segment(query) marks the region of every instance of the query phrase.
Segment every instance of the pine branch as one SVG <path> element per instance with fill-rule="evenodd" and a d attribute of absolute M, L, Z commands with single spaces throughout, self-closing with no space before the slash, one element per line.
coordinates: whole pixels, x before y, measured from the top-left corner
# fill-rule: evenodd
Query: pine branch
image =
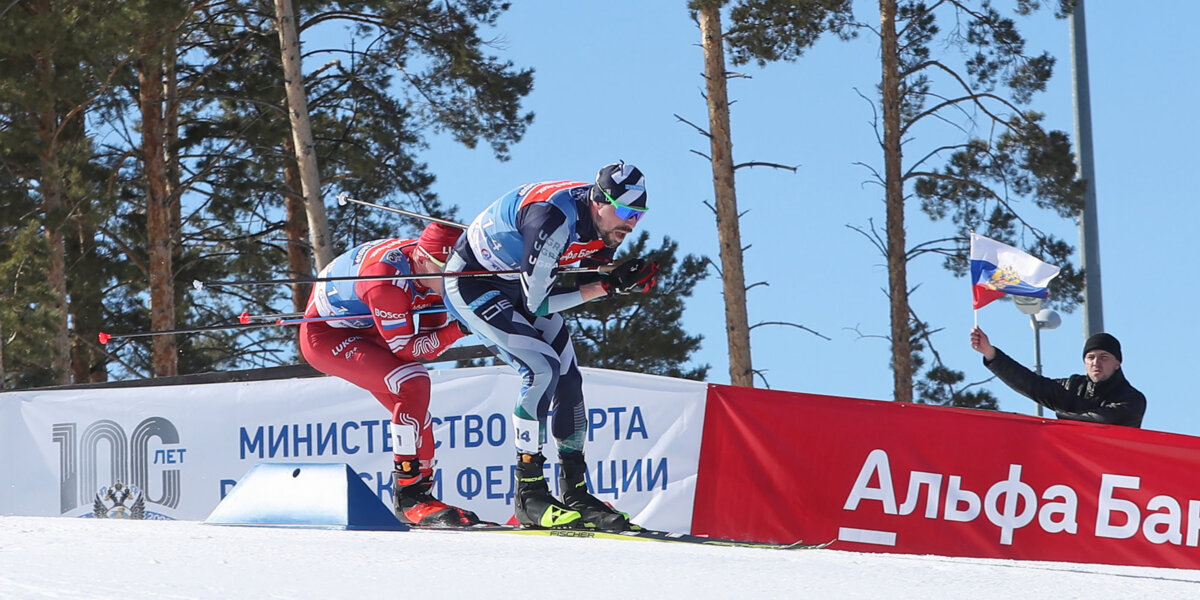
<path fill-rule="evenodd" d="M 809 332 L 828 341 L 832 341 L 830 338 L 812 329 L 805 326 L 790 322 L 770 321 L 760 322 L 749 327 L 750 331 L 760 326 L 767 325 L 772 325 L 789 326 L 801 329 Z"/>
<path fill-rule="evenodd" d="M 710 138 L 712 137 L 710 133 L 706 130 L 685 119 L 677 114 L 673 114 L 676 119 L 690 126 L 703 136 Z"/>
<path fill-rule="evenodd" d="M 762 166 L 785 170 L 789 170 L 795 173 L 798 169 L 800 165 L 791 166 L 774 163 L 755 161 L 742 163 L 734 166 L 735 171 L 744 167 L 748 168 Z"/>

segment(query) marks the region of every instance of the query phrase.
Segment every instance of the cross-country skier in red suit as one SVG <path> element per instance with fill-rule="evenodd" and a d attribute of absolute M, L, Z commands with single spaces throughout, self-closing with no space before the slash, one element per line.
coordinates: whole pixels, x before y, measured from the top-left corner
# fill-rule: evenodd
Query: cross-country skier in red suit
<path fill-rule="evenodd" d="M 427 409 L 430 401 L 430 378 L 421 360 L 435 358 L 467 333 L 443 312 L 415 314 L 422 309 L 443 307 L 441 278 L 327 282 L 315 284 L 304 317 L 329 317 L 345 315 L 346 319 L 302 323 L 299 333 L 302 352 L 309 364 L 324 373 L 340 377 L 370 392 L 376 399 L 391 411 L 391 431 L 395 465 L 393 487 L 395 512 L 400 521 L 417 526 L 446 527 L 470 526 L 481 522 L 473 512 L 445 504 L 430 495 L 434 444 L 431 419 Z M 424 229 L 418 240 L 393 239 L 377 240 L 355 247 L 339 256 L 321 271 L 320 277 L 332 277 L 440 273 L 462 230 L 434 222 Z"/>

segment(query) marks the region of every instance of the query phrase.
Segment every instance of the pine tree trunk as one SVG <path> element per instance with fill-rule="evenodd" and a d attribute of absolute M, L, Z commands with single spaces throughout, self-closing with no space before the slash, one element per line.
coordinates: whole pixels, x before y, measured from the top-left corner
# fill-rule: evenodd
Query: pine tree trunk
<path fill-rule="evenodd" d="M 96 251 L 96 228 L 92 222 L 93 206 L 85 200 L 74 203 L 76 207 L 71 219 L 70 235 L 65 242 L 72 267 L 69 280 L 71 321 L 73 330 L 71 338 L 71 370 L 74 383 L 82 383 L 107 381 L 106 361 L 103 352 L 96 346 L 97 334 L 104 329 L 103 284 L 103 273 Z"/>
<path fill-rule="evenodd" d="M 178 96 L 177 43 L 175 36 L 171 34 L 165 41 L 163 53 L 164 65 L 162 76 L 163 96 L 162 100 L 163 112 L 162 145 L 163 151 L 164 191 L 170 211 L 169 218 L 172 268 L 171 287 L 173 295 L 174 326 L 186 319 L 188 287 L 175 284 L 181 275 L 175 271 L 183 266 L 181 187 L 179 157 L 176 151 L 179 133 L 179 116 L 180 100 Z M 177 348 L 180 340 L 176 340 L 175 368 L 178 373 L 178 357 L 186 354 L 187 338 L 183 338 L 184 349 Z"/>
<path fill-rule="evenodd" d="M 328 225 L 321 193 L 319 174 L 309 118 L 306 94 L 304 89 L 296 23 L 291 0 L 274 0 L 280 41 L 288 110 L 300 173 L 312 249 L 317 268 L 322 268 L 332 260 L 332 248 L 329 238 Z"/>
<path fill-rule="evenodd" d="M 7 389 L 6 382 L 6 373 L 4 365 L 4 347 L 5 343 L 4 338 L 3 323 L 1 318 L 0 321 L 0 391 Z M 5 302 L 7 299 L 4 293 L 0 290 L 0 302 Z"/>
<path fill-rule="evenodd" d="M 164 117 L 162 98 L 163 74 L 160 52 L 152 50 L 143 57 L 138 71 L 140 112 L 142 117 L 142 149 L 147 191 L 147 223 L 151 320 L 151 329 L 166 330 L 175 328 L 175 291 L 173 271 L 174 246 L 172 220 L 174 213 L 168 188 L 165 156 Z M 172 376 L 178 373 L 177 345 L 174 336 L 159 335 L 152 338 L 152 369 L 155 376 Z"/>
<path fill-rule="evenodd" d="M 56 165 L 48 167 L 53 174 L 42 181 L 40 187 L 46 212 L 45 234 L 50 251 L 48 279 L 53 292 L 53 302 L 52 309 L 58 318 L 51 343 L 51 353 L 50 360 L 59 383 L 64 384 L 70 383 L 70 341 L 68 323 L 68 303 L 65 260 L 65 247 L 62 229 L 62 216 L 65 210 Z M 47 173 L 47 167 L 43 167 L 43 173 Z"/>
<path fill-rule="evenodd" d="M 907 282 L 907 263 L 902 166 L 902 149 L 900 137 L 901 108 L 898 43 L 895 25 L 897 0 L 881 0 L 882 76 L 883 148 L 884 152 L 887 256 L 891 318 L 892 364 L 894 379 L 894 401 L 911 403 L 913 396 L 913 370 Z"/>
<path fill-rule="evenodd" d="M 302 186 L 299 170 L 294 160 L 285 160 L 284 170 L 285 186 L 285 207 L 287 247 L 289 269 L 288 276 L 297 278 L 313 276 L 313 264 L 307 241 L 308 235 L 304 200 L 300 193 Z M 293 309 L 298 312 L 304 311 L 312 288 L 311 284 L 295 284 L 291 286 Z M 294 156 L 294 144 L 290 138 L 285 138 L 283 144 L 285 155 Z"/>
<path fill-rule="evenodd" d="M 744 278 L 742 251 L 734 176 L 729 108 L 726 84 L 725 63 L 719 7 L 713 6 L 699 10 L 699 18 L 705 62 L 706 91 L 709 116 L 712 167 L 724 295 L 731 385 L 753 388 L 753 374 Z"/>
<path fill-rule="evenodd" d="M 59 318 L 51 341 L 49 361 L 60 384 L 70 384 L 70 344 L 68 320 L 68 302 L 64 239 L 62 230 L 66 211 L 64 204 L 62 174 L 58 160 L 55 140 L 58 124 L 58 116 L 51 100 L 40 111 L 37 121 L 38 135 L 42 142 L 39 157 L 39 191 L 42 197 L 44 212 L 44 232 L 49 248 L 49 271 L 47 275 L 53 294 L 53 311 Z M 55 76 L 52 52 L 38 53 L 37 63 L 38 75 L 46 90 L 55 89 L 51 83 Z"/>
<path fill-rule="evenodd" d="M 96 249 L 97 220 L 96 205 L 89 193 L 82 195 L 72 195 L 67 199 L 72 209 L 67 221 L 63 224 L 64 252 L 70 267 L 66 282 L 69 296 L 69 307 L 71 329 L 70 342 L 70 367 L 73 383 L 106 382 L 107 374 L 105 355 L 97 344 L 98 333 L 104 329 L 104 273 Z M 61 148 L 86 148 L 90 144 L 84 119 L 78 118 L 60 124 Z M 60 66 L 60 76 L 65 70 Z"/>

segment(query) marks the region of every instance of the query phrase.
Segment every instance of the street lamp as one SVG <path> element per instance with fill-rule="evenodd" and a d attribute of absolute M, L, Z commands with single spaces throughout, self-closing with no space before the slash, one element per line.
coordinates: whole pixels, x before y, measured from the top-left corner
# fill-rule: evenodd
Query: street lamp
<path fill-rule="evenodd" d="M 1042 308 L 1042 299 L 1019 296 L 1011 296 L 1016 306 L 1021 312 L 1030 316 L 1030 324 L 1034 331 L 1034 341 L 1035 357 L 1034 370 L 1038 375 L 1042 374 L 1040 339 L 1040 331 L 1055 329 L 1061 325 L 1061 318 L 1055 311 Z M 1039 417 L 1043 416 L 1043 405 L 1037 404 L 1037 413 Z"/>

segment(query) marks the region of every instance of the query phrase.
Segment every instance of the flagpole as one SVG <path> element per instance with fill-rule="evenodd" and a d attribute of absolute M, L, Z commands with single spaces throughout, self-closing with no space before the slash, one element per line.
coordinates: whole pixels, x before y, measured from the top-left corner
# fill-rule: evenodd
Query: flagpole
<path fill-rule="evenodd" d="M 974 230 L 973 228 L 969 230 L 969 250 L 968 257 L 973 256 L 974 240 Z M 973 306 L 974 326 L 975 329 L 978 329 L 978 308 Z M 968 260 L 968 266 L 970 263 Z M 972 303 L 974 304 L 974 300 Z"/>

